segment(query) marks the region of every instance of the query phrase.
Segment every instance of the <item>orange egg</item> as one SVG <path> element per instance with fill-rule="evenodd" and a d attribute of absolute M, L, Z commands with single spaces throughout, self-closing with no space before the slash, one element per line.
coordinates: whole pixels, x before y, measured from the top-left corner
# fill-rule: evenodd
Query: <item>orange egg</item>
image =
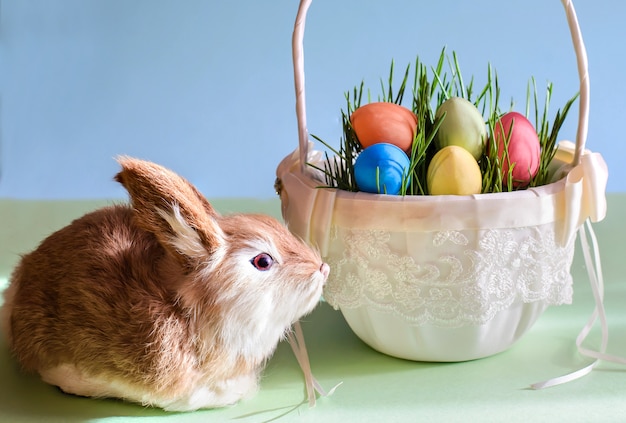
<path fill-rule="evenodd" d="M 375 102 L 357 108 L 352 114 L 350 118 L 351 124 L 362 147 L 365 148 L 377 143 L 387 143 L 395 145 L 406 152 L 410 152 L 412 143 L 417 130 L 417 118 L 415 114 L 407 108 L 397 104 L 388 102 Z"/>

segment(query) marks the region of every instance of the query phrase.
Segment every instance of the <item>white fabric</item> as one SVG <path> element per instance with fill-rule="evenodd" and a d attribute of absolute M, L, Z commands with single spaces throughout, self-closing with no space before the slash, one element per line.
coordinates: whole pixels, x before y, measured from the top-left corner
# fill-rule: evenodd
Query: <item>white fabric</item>
<path fill-rule="evenodd" d="M 512 192 L 466 196 L 392 196 L 318 188 L 324 185 L 324 181 L 311 172 L 304 174 L 299 170 L 299 153 L 297 149 L 293 154 L 285 158 L 276 171 L 282 185 L 281 196 L 283 215 L 293 232 L 308 240 L 325 255 L 329 242 L 331 225 L 354 229 L 379 229 L 391 231 L 427 231 L 514 228 L 542 225 L 549 223 L 554 225 L 556 238 L 561 247 L 570 243 L 581 224 L 588 218 L 595 222 L 603 219 L 606 214 L 605 186 L 609 173 L 601 154 L 585 151 L 581 158 L 581 163 L 570 170 L 566 177 L 554 183 L 535 188 Z M 573 143 L 560 142 L 558 157 L 562 160 L 574 157 Z M 323 167 L 320 152 L 310 150 L 308 161 Z"/>
<path fill-rule="evenodd" d="M 569 271 L 574 251 L 573 242 L 562 248 L 555 242 L 553 226 L 548 224 L 534 227 L 506 229 L 393 232 L 378 230 L 357 230 L 334 226 L 329 250 L 326 259 L 332 270 L 324 292 L 325 301 L 336 308 L 355 308 L 366 306 L 401 317 L 405 323 L 415 326 L 430 325 L 442 327 L 456 327 L 480 325 L 490 321 L 496 314 L 518 302 L 527 303 L 541 301 L 549 305 L 570 304 L 572 299 L 572 279 Z"/>

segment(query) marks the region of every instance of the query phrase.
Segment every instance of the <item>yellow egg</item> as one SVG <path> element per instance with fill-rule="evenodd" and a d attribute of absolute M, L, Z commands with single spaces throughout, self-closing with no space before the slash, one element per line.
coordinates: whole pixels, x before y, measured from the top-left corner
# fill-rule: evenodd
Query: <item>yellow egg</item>
<path fill-rule="evenodd" d="M 459 146 L 452 145 L 443 148 L 437 152 L 430 162 L 427 172 L 427 184 L 429 193 L 433 195 L 464 195 L 479 194 L 482 189 L 482 175 L 478 164 L 470 152 Z"/>

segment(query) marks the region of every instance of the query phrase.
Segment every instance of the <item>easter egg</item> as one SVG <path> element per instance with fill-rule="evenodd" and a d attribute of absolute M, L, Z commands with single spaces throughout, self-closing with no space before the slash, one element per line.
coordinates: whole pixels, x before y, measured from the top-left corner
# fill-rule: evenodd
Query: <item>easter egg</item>
<path fill-rule="evenodd" d="M 451 145 L 443 148 L 434 155 L 429 164 L 427 171 L 427 184 L 428 190 L 431 195 L 464 195 L 479 194 L 482 190 L 482 175 L 478 164 L 470 152 L 463 148 L 455 145 Z"/>
<path fill-rule="evenodd" d="M 402 186 L 403 178 L 408 185 L 409 178 L 405 176 L 408 174 L 410 161 L 406 153 L 396 146 L 388 143 L 378 143 L 364 149 L 357 158 L 354 164 L 354 173 L 357 186 L 360 191 L 372 193 L 378 193 L 396 195 L 400 193 Z"/>
<path fill-rule="evenodd" d="M 367 104 L 356 109 L 350 116 L 350 121 L 358 139 L 364 149 L 374 144 L 383 142 L 395 145 L 405 152 L 409 152 L 417 130 L 417 116 L 409 109 L 397 104 L 388 102 L 375 102 Z"/>
<path fill-rule="evenodd" d="M 537 173 L 539 168 L 541 148 L 539 139 L 536 130 L 528 119 L 523 115 L 517 112 L 508 112 L 502 116 L 496 123 L 493 136 L 497 146 L 498 156 L 502 164 L 502 171 L 505 176 L 503 181 L 504 185 L 508 185 L 508 171 L 512 167 L 511 174 L 514 187 L 526 186 Z"/>
<path fill-rule="evenodd" d="M 439 106 L 436 112 L 436 118 L 445 115 L 436 135 L 436 144 L 438 149 L 451 145 L 456 145 L 464 148 L 471 153 L 476 160 L 479 160 L 483 153 L 487 135 L 485 122 L 482 115 L 474 105 L 469 101 L 463 98 L 457 97 L 451 97 Z"/>

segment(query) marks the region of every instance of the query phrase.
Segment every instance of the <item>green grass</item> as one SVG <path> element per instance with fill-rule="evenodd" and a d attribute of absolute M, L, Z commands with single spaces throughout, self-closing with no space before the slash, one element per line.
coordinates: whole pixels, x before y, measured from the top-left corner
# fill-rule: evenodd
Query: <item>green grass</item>
<path fill-rule="evenodd" d="M 410 179 L 399 195 L 427 195 L 426 172 L 430 161 L 436 151 L 434 138 L 446 114 L 435 119 L 435 111 L 443 102 L 452 97 L 462 97 L 474 104 L 484 117 L 487 128 L 487 139 L 491 138 L 499 118 L 505 112 L 512 110 L 513 103 L 504 111 L 500 105 L 500 88 L 497 75 L 491 65 L 487 66 L 487 83 L 477 91 L 473 75 L 465 84 L 457 54 L 453 52 L 451 58 L 443 48 L 436 66 L 428 68 L 417 57 L 411 71 L 411 64 L 407 65 L 399 85 L 394 81 L 395 67 L 392 60 L 388 79 L 379 81 L 381 93 L 375 101 L 384 101 L 402 105 L 408 95 L 412 97 L 409 108 L 417 115 L 417 130 L 410 153 L 410 168 L 405 177 Z M 563 108 L 558 110 L 551 122 L 548 115 L 553 86 L 548 82 L 544 104 L 540 106 L 536 83 L 532 77 L 527 88 L 525 116 L 535 125 L 541 147 L 541 153 L 539 171 L 527 186 L 514 188 L 511 173 L 515 165 L 510 165 L 507 173 L 503 171 L 504 161 L 509 159 L 506 154 L 500 160 L 495 143 L 485 142 L 485 151 L 478 161 L 483 178 L 482 193 L 489 193 L 507 191 L 543 185 L 549 182 L 548 167 L 555 154 L 558 134 L 573 103 L 578 97 L 578 93 L 567 101 Z M 351 113 L 362 105 L 365 94 L 368 103 L 372 101 L 371 93 L 363 81 L 345 94 L 346 106 L 341 111 L 343 132 L 338 149 L 314 134 L 310 135 L 326 147 L 332 154 L 327 153 L 322 167 L 308 163 L 325 174 L 325 186 L 353 192 L 358 191 L 354 176 L 354 162 L 362 148 L 350 122 Z M 408 93 L 411 76 L 413 85 Z"/>

